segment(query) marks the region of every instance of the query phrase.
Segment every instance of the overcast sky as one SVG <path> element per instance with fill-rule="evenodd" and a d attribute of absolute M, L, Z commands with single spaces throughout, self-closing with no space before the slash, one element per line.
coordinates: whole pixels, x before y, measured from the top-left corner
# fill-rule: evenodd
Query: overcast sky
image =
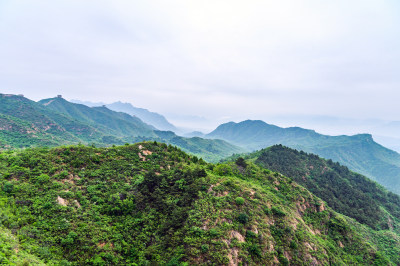
<path fill-rule="evenodd" d="M 374 118 L 400 121 L 400 0 L 345 0 L 325 1 L 321 0 L 263 1 L 208 0 L 84 1 L 62 1 L 0 0 L 0 93 L 23 93 L 26 97 L 37 100 L 61 94 L 67 99 L 109 102 L 120 100 L 161 113 L 178 120 L 177 115 L 198 116 L 220 122 L 250 118 L 267 120 L 274 116 L 324 115 L 351 118 Z"/>

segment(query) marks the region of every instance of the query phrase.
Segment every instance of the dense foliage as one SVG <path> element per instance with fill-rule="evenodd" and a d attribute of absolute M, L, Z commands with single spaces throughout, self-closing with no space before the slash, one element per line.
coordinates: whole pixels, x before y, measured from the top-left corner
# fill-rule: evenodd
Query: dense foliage
<path fill-rule="evenodd" d="M 399 263 L 399 255 L 395 255 L 399 242 L 395 235 L 379 238 L 381 242 L 372 240 L 374 232 L 332 210 L 322 201 L 290 179 L 242 160 L 225 164 L 209 164 L 172 146 L 161 143 L 147 142 L 137 144 L 106 148 L 77 145 L 50 149 L 38 148 L 21 151 L 5 151 L 0 154 L 0 238 L 6 239 L 0 250 L 0 260 L 11 263 L 18 263 L 74 265 L 145 265 L 150 263 L 174 265 L 185 264 L 289 264 L 368 264 L 375 263 L 379 265 Z M 391 248 L 381 248 L 390 241 Z"/>
<path fill-rule="evenodd" d="M 285 147 L 281 145 L 276 145 L 260 151 L 250 156 L 257 158 L 255 162 L 264 167 L 284 174 L 291 177 L 298 183 L 304 186 L 314 194 L 327 202 L 333 209 L 375 229 L 389 229 L 389 227 L 396 230 L 400 230 L 397 226 L 400 219 L 400 196 L 388 191 L 376 183 L 361 175 L 350 171 L 347 167 L 342 166 L 329 160 L 320 159 L 317 155 L 310 154 Z"/>
<path fill-rule="evenodd" d="M 297 127 L 283 128 L 268 124 L 262 121 L 256 121 L 249 120 L 238 123 L 231 122 L 222 125 L 206 136 L 212 138 L 219 138 L 243 147 L 251 151 L 271 146 L 276 144 L 280 144 L 303 151 L 316 154 L 324 158 L 338 162 L 348 167 L 352 170 L 368 177 L 376 181 L 384 186 L 391 191 L 400 194 L 400 154 L 386 148 L 380 145 L 373 140 L 371 135 L 366 134 L 362 134 L 351 136 L 329 136 L 320 134 L 314 131 Z"/>

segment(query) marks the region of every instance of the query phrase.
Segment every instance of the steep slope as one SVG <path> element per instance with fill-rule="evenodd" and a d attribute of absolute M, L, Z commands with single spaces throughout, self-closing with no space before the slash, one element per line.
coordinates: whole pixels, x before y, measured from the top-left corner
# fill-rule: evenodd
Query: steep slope
<path fill-rule="evenodd" d="M 50 109 L 67 115 L 81 122 L 87 123 L 105 133 L 111 135 L 118 137 L 131 136 L 153 136 L 152 127 L 146 124 L 136 117 L 134 117 L 125 113 L 117 112 L 111 110 L 103 106 L 99 107 L 90 107 L 80 104 L 71 103 L 62 98 L 52 98 L 39 101 L 39 102 Z"/>
<path fill-rule="evenodd" d="M 57 113 L 51 111 L 41 105 L 22 96 L 2 94 L 0 94 L 0 141 L 2 148 L 13 147 L 26 147 L 38 145 L 47 145 L 75 143 L 84 142 L 88 142 L 101 136 L 100 132 L 86 124 L 77 121 L 70 117 Z"/>
<path fill-rule="evenodd" d="M 36 149 L 0 153 L 0 200 L 3 204 L 0 210 L 1 225 L 23 240 L 20 248 L 24 251 L 28 250 L 48 264 L 63 260 L 63 265 L 68 265 L 68 261 L 75 264 L 113 265 L 142 264 L 178 265 L 183 262 L 190 264 L 236 265 L 240 263 L 251 265 L 305 264 L 366 265 L 370 264 L 387 265 L 400 263 L 398 250 L 400 243 L 394 232 L 385 239 L 392 242 L 390 247 L 385 247 L 383 243 L 373 243 L 366 239 L 373 239 L 374 232 L 354 221 L 336 213 L 318 198 L 288 178 L 250 163 L 244 166 L 232 163 L 213 165 L 188 155 L 176 148 L 165 144 L 145 142 L 133 145 L 105 148 L 74 146 L 51 149 Z"/>
<path fill-rule="evenodd" d="M 36 256 L 31 254 L 28 250 L 22 249 L 17 237 L 12 234 L 11 230 L 5 228 L 0 225 L 0 265 L 45 265 L 45 263 Z M 2 203 L 0 203 L 0 206 L 2 206 Z"/>
<path fill-rule="evenodd" d="M 393 192 L 400 193 L 400 154 L 386 148 L 376 143 L 369 134 L 363 134 L 351 136 L 330 136 L 319 134 L 314 131 L 296 127 L 290 128 L 282 128 L 268 124 L 262 121 L 254 121 L 248 120 L 238 123 L 231 122 L 222 125 L 206 136 L 212 138 L 219 138 L 240 146 L 246 147 L 250 150 L 260 149 L 277 144 L 282 144 L 290 147 L 319 155 L 327 159 L 331 159 L 349 167 L 352 170 L 360 173 L 378 182 Z"/>

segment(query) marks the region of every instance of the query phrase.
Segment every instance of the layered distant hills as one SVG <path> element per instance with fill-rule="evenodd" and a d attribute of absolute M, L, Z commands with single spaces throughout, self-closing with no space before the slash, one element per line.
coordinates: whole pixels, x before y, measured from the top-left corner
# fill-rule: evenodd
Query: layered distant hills
<path fill-rule="evenodd" d="M 259 121 L 247 121 L 223 124 L 208 135 L 196 131 L 183 138 L 171 131 L 160 130 L 155 124 L 130 113 L 112 110 L 106 106 L 89 106 L 70 102 L 60 97 L 51 98 L 35 102 L 18 95 L 0 94 L 0 264 L 11 265 L 309 265 L 400 265 L 400 196 L 389 191 L 374 181 L 351 170 L 364 173 L 393 191 L 399 193 L 400 155 L 378 144 L 367 134 L 351 136 L 328 136 L 300 128 L 282 128 Z"/>
<path fill-rule="evenodd" d="M 86 105 L 90 107 L 95 107 L 104 106 L 114 111 L 123 112 L 137 117 L 146 123 L 151 125 L 155 127 L 160 130 L 168 131 L 172 131 L 176 132 L 177 128 L 172 124 L 162 115 L 148 110 L 143 108 L 136 107 L 129 103 L 124 103 L 119 101 L 110 104 L 100 103 L 96 103 L 85 101 L 73 100 L 70 102 L 82 104 Z"/>
<path fill-rule="evenodd" d="M 283 128 L 257 120 L 249 120 L 238 123 L 231 122 L 221 125 L 205 137 L 222 139 L 250 150 L 257 150 L 277 144 L 282 144 L 286 146 L 307 152 L 316 154 L 324 158 L 339 162 L 347 166 L 352 170 L 367 176 L 380 183 L 393 192 L 400 193 L 400 154 L 384 147 L 374 141 L 371 135 L 367 134 L 363 134 L 351 136 L 329 136 L 320 134 L 314 131 L 297 127 Z"/>
<path fill-rule="evenodd" d="M 14 95 L 0 94 L 0 148 L 4 149 L 33 147 L 38 146 L 54 146 L 83 143 L 102 146 L 119 145 L 126 143 L 133 143 L 144 140 L 156 140 L 177 145 L 186 151 L 212 161 L 218 160 L 234 153 L 240 153 L 246 150 L 222 140 L 201 139 L 196 137 L 192 138 L 181 137 L 170 131 L 161 131 L 150 125 L 145 123 L 137 117 L 126 113 L 113 111 L 104 106 L 96 107 L 89 107 L 85 105 L 72 103 L 60 97 L 46 99 L 36 102 L 30 100 L 22 96 Z"/>
<path fill-rule="evenodd" d="M 71 117 L 80 122 L 88 124 L 105 134 L 112 135 L 117 137 L 132 136 L 155 136 L 152 131 L 156 128 L 145 123 L 140 119 L 125 113 L 113 111 L 104 106 L 96 107 L 89 107 L 85 105 L 72 103 L 62 98 L 53 98 L 49 99 L 45 99 L 38 102 L 47 108 L 56 112 L 61 113 L 69 117 Z"/>
<path fill-rule="evenodd" d="M 209 161 L 217 161 L 231 155 L 265 148 L 276 144 L 280 144 L 303 151 L 316 154 L 324 158 L 339 162 L 347 166 L 352 170 L 375 180 L 393 192 L 400 193 L 400 155 L 376 143 L 369 134 L 362 134 L 351 136 L 329 136 L 320 134 L 314 131 L 297 127 L 283 128 L 260 121 L 249 120 L 238 123 L 231 122 L 221 125 L 211 133 L 205 135 L 200 132 L 195 132 L 184 137 L 176 135 L 173 131 L 164 131 L 134 115 L 109 109 L 107 106 L 89 106 L 70 102 L 60 97 L 51 98 L 35 102 L 21 96 L 0 94 L 0 148 L 5 149 L 38 146 L 55 146 L 82 143 L 103 146 L 118 145 L 146 140 L 160 141 L 181 147 L 185 151 L 200 156 Z M 110 105 L 127 111 L 138 110 L 128 104 L 118 102 Z M 168 124 L 167 120 L 160 115 L 141 109 L 149 116 L 157 117 Z"/>

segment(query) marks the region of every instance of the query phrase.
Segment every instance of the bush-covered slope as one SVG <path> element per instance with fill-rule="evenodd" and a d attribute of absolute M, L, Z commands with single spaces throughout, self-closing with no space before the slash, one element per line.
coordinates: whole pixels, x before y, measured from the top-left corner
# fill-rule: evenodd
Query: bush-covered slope
<path fill-rule="evenodd" d="M 60 262 L 64 265 L 74 264 L 105 265 L 148 264 L 200 264 L 235 265 L 239 263 L 254 265 L 291 264 L 379 264 L 400 263 L 396 249 L 400 245 L 395 235 L 385 238 L 393 244 L 388 248 L 371 240 L 374 233 L 356 222 L 332 211 L 324 202 L 288 178 L 252 164 L 209 164 L 174 147 L 158 143 L 147 142 L 139 144 L 108 148 L 77 146 L 4 152 L 0 153 L 0 196 L 1 200 L 0 219 L 2 230 L 10 230 L 20 242 L 20 250 L 38 258 L 49 264 Z"/>
<path fill-rule="evenodd" d="M 314 131 L 296 127 L 288 128 L 282 128 L 259 121 L 248 120 L 238 123 L 231 122 L 222 125 L 206 136 L 212 138 L 217 138 L 225 140 L 248 149 L 250 151 L 267 147 L 277 144 L 281 144 L 293 148 L 316 154 L 327 159 L 331 159 L 345 165 L 354 171 L 365 175 L 381 184 L 393 192 L 400 193 L 400 154 L 399 154 L 376 143 L 369 134 L 363 134 L 352 136 L 330 136 L 319 134 Z"/>
<path fill-rule="evenodd" d="M 17 237 L 10 230 L 0 226 L 0 265 L 45 265 L 45 263 L 41 260 L 35 256 L 31 254 L 22 248 Z M 0 206 L 2 206 L 1 201 Z"/>
<path fill-rule="evenodd" d="M 351 171 L 346 167 L 328 160 L 323 159 L 313 154 L 309 154 L 279 145 L 276 145 L 251 154 L 248 157 L 254 160 L 256 164 L 291 177 L 295 181 L 309 190 L 314 194 L 327 202 L 333 209 L 375 229 L 389 229 L 400 230 L 399 224 L 400 218 L 400 196 L 388 191 L 377 183 L 357 173 Z"/>

